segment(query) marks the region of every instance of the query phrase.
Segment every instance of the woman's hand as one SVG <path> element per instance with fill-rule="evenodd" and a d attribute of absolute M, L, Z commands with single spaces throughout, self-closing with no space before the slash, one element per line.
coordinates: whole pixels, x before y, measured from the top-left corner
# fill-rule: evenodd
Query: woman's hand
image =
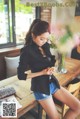
<path fill-rule="evenodd" d="M 51 67 L 47 68 L 43 70 L 42 71 L 43 75 L 52 75 L 54 70 L 54 68 L 53 67 L 49 68 Z"/>
<path fill-rule="evenodd" d="M 28 79 L 29 77 L 30 79 L 38 76 L 47 75 L 52 75 L 54 70 L 54 68 L 53 67 L 49 68 L 51 67 L 47 68 L 39 72 L 32 73 L 30 70 L 28 71 L 23 72 L 28 75 L 27 76 L 26 78 Z"/>

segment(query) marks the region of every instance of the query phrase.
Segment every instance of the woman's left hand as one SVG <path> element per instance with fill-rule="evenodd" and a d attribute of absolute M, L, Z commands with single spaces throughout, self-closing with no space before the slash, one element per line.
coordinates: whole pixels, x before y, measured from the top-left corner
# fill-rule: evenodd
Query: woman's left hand
<path fill-rule="evenodd" d="M 49 68 L 51 67 L 47 68 L 43 70 L 42 69 L 43 75 L 52 75 L 54 70 L 54 68 L 53 67 Z"/>

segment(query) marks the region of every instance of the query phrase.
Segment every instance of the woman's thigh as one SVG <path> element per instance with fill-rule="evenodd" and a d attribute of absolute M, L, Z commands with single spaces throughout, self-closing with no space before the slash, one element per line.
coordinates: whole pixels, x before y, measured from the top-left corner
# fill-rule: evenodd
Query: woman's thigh
<path fill-rule="evenodd" d="M 49 97 L 49 98 L 42 100 L 38 100 L 38 101 L 42 106 L 43 108 L 51 119 L 59 119 L 59 116 L 57 111 L 52 97 Z"/>
<path fill-rule="evenodd" d="M 67 105 L 72 109 L 75 110 L 79 107 L 78 106 L 80 107 L 80 103 L 78 99 L 71 94 L 70 92 L 65 89 L 66 88 L 61 87 L 58 91 L 57 90 L 55 94 L 52 95 L 55 97 L 55 98 Z"/>

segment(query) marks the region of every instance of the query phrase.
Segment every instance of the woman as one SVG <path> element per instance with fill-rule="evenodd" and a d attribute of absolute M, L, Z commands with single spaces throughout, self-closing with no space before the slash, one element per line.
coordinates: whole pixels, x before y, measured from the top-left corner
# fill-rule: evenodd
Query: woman
<path fill-rule="evenodd" d="M 80 44 L 78 45 L 72 49 L 71 54 L 71 58 L 77 59 L 80 60 Z"/>
<path fill-rule="evenodd" d="M 77 45 L 72 49 L 71 54 L 71 58 L 73 58 L 79 60 L 80 60 L 80 36 L 79 36 L 76 42 L 78 41 L 79 42 L 75 44 Z M 69 83 L 75 84 L 74 83 L 80 82 L 80 74 L 76 77 L 78 78 L 76 78 Z"/>
<path fill-rule="evenodd" d="M 72 95 L 66 90 L 62 87 L 60 86 L 56 78 L 54 77 L 53 72 L 54 69 L 52 67 L 54 66 L 55 62 L 55 57 L 51 55 L 50 50 L 49 44 L 47 43 L 49 36 L 50 31 L 49 24 L 45 21 L 40 21 L 33 26 L 31 30 L 31 36 L 29 40 L 26 36 L 26 40 L 28 40 L 25 47 L 23 48 L 21 53 L 20 60 L 18 68 L 18 78 L 21 80 L 25 80 L 29 78 L 31 78 L 31 89 L 34 93 L 34 95 L 36 99 L 42 106 L 50 118 L 51 119 L 60 119 L 60 118 L 56 109 L 52 96 L 53 96 L 57 99 L 68 105 L 70 108 L 67 112 L 64 117 L 64 119 L 75 119 L 80 113 L 80 102 Z M 31 70 L 31 73 L 26 73 L 26 71 L 28 64 Z"/>
<path fill-rule="evenodd" d="M 71 54 L 71 58 L 72 58 L 80 60 L 80 33 L 78 33 L 74 35 L 74 38 L 76 46 L 72 49 Z"/>

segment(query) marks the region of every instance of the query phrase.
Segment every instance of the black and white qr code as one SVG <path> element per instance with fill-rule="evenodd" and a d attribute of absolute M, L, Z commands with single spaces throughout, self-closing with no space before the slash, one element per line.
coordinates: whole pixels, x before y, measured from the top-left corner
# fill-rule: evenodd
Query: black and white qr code
<path fill-rule="evenodd" d="M 1 107 L 1 116 L 4 117 L 11 117 L 12 118 L 17 117 L 17 103 L 15 102 L 2 102 Z"/>

